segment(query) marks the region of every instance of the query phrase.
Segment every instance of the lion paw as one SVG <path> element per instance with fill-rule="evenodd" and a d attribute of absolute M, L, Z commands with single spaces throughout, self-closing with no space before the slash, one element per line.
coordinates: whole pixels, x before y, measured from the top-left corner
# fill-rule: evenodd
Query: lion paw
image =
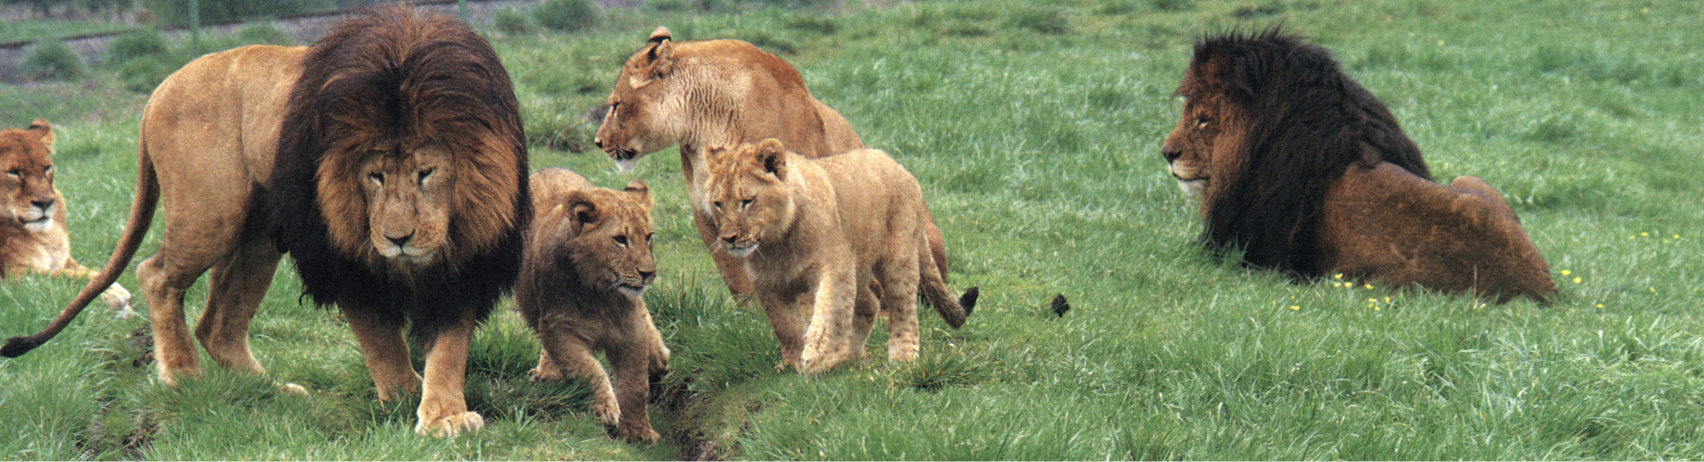
<path fill-rule="evenodd" d="M 415 428 L 415 434 L 422 436 L 432 435 L 441 438 L 453 437 L 465 432 L 480 430 L 484 424 L 483 418 L 477 412 L 463 412 L 428 421 L 424 420 L 420 421 Z"/>
<path fill-rule="evenodd" d="M 563 376 L 561 372 L 552 368 L 536 367 L 529 371 L 529 377 L 532 382 L 552 382 L 561 380 Z"/>
<path fill-rule="evenodd" d="M 594 416 L 604 425 L 609 427 L 613 427 L 617 426 L 621 418 L 621 413 L 619 405 L 612 400 L 607 401 L 603 400 L 597 400 L 591 405 L 591 410 Z"/>
<path fill-rule="evenodd" d="M 660 439 L 660 434 L 648 426 L 634 429 L 624 428 L 616 430 L 616 437 L 626 441 L 631 444 L 650 444 L 654 443 Z"/>

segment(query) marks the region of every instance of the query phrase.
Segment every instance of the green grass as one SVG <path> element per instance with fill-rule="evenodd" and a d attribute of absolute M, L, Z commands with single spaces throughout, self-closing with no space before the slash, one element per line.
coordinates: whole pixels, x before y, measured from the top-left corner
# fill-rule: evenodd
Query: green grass
<path fill-rule="evenodd" d="M 307 385 L 310 397 L 281 394 L 267 381 L 216 370 L 175 390 L 158 385 L 134 335 L 148 324 L 93 308 L 55 341 L 22 358 L 0 360 L 0 425 L 19 435 L 0 442 L 0 457 L 15 459 L 663 459 L 692 456 L 761 459 L 1704 459 L 1704 243 L 1701 169 L 1704 156 L 1704 37 L 1687 33 L 1704 18 L 1704 7 L 1685 1 L 1426 2 L 1074 0 L 1037 8 L 1027 1 L 974 2 L 918 2 L 835 15 L 800 8 L 699 15 L 687 9 L 609 10 L 598 27 L 578 33 L 488 31 L 516 83 L 537 167 L 567 166 L 608 187 L 641 177 L 653 186 L 661 278 L 647 299 L 675 357 L 668 389 L 684 391 L 652 409 L 665 443 L 640 448 L 609 440 L 589 413 L 584 385 L 527 383 L 538 347 L 514 314 L 504 311 L 478 333 L 470 363 L 468 398 L 489 424 L 478 434 L 447 440 L 413 437 L 413 401 L 378 403 L 352 336 L 338 314 L 298 304 L 299 283 L 286 262 L 254 325 L 254 348 L 274 379 Z M 739 37 L 776 52 L 799 68 L 816 96 L 845 115 L 869 145 L 887 150 L 918 176 L 947 239 L 955 287 L 982 286 L 984 297 L 966 327 L 955 331 L 926 313 L 921 358 L 905 365 L 874 359 L 808 378 L 774 370 L 779 354 L 762 314 L 729 301 L 690 221 L 677 161 L 664 151 L 621 173 L 589 145 L 595 128 L 583 115 L 606 96 L 620 63 L 660 24 L 680 39 Z M 1158 149 L 1181 107 L 1172 95 L 1198 33 L 1280 22 L 1333 50 L 1348 72 L 1386 103 L 1424 152 L 1437 178 L 1478 175 L 1503 191 L 1550 264 L 1563 294 L 1549 307 L 1522 300 L 1499 306 L 1428 292 L 1289 281 L 1209 256 L 1191 244 L 1200 227 L 1194 205 L 1164 172 Z M 115 243 L 133 187 L 136 119 L 143 98 L 97 69 L 92 81 L 0 88 L 8 128 L 45 116 L 59 124 L 58 179 L 71 205 L 75 257 L 97 267 Z M 16 336 L 43 326 L 80 285 L 75 281 L 27 276 L 0 282 L 0 323 Z M 1057 318 L 1047 304 L 1055 293 L 1066 293 L 1075 309 Z M 206 298 L 202 285 L 188 295 L 193 318 Z M 878 327 L 868 352 L 880 359 L 885 333 Z M 158 224 L 142 256 L 157 246 Z M 119 280 L 135 292 L 133 273 Z"/>
<path fill-rule="evenodd" d="M 29 19 L 31 20 L 7 20 L 0 23 L 0 43 L 22 42 L 49 39 L 57 39 L 84 34 L 119 31 L 130 27 L 124 24 L 92 21 Z"/>

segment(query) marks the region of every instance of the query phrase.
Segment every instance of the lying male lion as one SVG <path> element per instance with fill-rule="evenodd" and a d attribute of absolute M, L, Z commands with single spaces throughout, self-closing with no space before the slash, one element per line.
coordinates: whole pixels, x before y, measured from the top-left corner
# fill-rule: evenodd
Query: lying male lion
<path fill-rule="evenodd" d="M 1161 150 L 1182 189 L 1201 196 L 1204 242 L 1215 249 L 1241 249 L 1247 263 L 1313 277 L 1333 272 L 1349 277 L 1397 286 L 1416 285 L 1447 292 L 1470 292 L 1502 302 L 1520 295 L 1543 301 L 1557 293 L 1546 262 L 1520 225 L 1517 216 L 1497 191 L 1478 178 L 1463 175 L 1447 186 L 1434 183 L 1420 153 L 1382 103 L 1341 72 L 1329 52 L 1275 28 L 1251 37 L 1233 33 L 1206 37 L 1196 44 L 1193 58 L 1177 93 L 1186 99 L 1182 117 Z"/>
<path fill-rule="evenodd" d="M 712 210 L 721 248 L 740 259 L 754 279 L 755 294 L 763 305 L 782 350 L 784 364 L 808 374 L 825 371 L 844 361 L 860 358 L 879 309 L 889 313 L 889 360 L 906 361 L 916 358 L 919 346 L 916 305 L 919 291 L 951 327 L 960 327 L 977 299 L 978 288 L 968 289 L 962 298 L 955 299 L 933 259 L 924 229 L 928 217 L 916 178 L 882 151 L 865 149 L 813 160 L 787 151 L 782 142 L 770 138 L 759 144 L 712 151 L 704 208 Z M 873 282 L 882 287 L 879 293 L 872 290 Z"/>
<path fill-rule="evenodd" d="M 55 138 L 51 125 L 46 119 L 35 119 L 27 130 L 0 129 L 0 193 L 7 199 L 5 205 L 0 207 L 0 278 L 32 272 L 88 278 L 96 277 L 98 273 L 81 265 L 71 257 L 65 201 L 54 183 L 53 145 Z M 130 307 L 130 293 L 121 286 L 115 284 L 100 295 L 104 303 L 120 311 L 119 317 L 128 317 L 134 314 Z"/>
<path fill-rule="evenodd" d="M 705 169 L 704 151 L 715 148 L 730 148 L 774 137 L 809 159 L 827 156 L 865 147 L 846 119 L 811 95 L 798 71 L 782 59 L 740 40 L 720 40 L 675 42 L 667 28 L 657 27 L 643 47 L 624 64 L 608 102 L 609 106 L 594 142 L 624 169 L 632 167 L 640 157 L 678 144 L 691 203 L 703 204 Z M 738 261 L 719 250 L 709 210 L 693 208 L 694 223 L 730 290 L 737 295 L 751 294 L 751 284 Z M 943 277 L 948 271 L 943 237 L 931 218 L 925 225 L 934 259 Z"/>
<path fill-rule="evenodd" d="M 538 365 L 531 374 L 534 381 L 554 381 L 566 374 L 589 379 L 593 388 L 593 413 L 619 437 L 634 443 L 653 443 L 660 437 L 650 424 L 647 406 L 650 378 L 666 374 L 669 353 L 641 296 L 657 274 L 652 251 L 651 199 L 647 185 L 636 179 L 621 191 L 595 188 L 580 175 L 564 169 L 546 169 L 532 175 L 530 182 L 536 212 L 515 290 L 515 307 L 539 336 L 543 346 Z M 612 380 L 593 353 L 603 350 L 615 372 Z"/>
<path fill-rule="evenodd" d="M 221 367 L 264 375 L 248 345 L 248 329 L 284 251 L 293 255 L 306 292 L 318 305 L 337 304 L 359 341 L 382 401 L 421 389 L 415 433 L 445 436 L 482 427 L 483 418 L 467 409 L 463 393 L 467 350 L 475 327 L 513 283 L 519 264 L 524 230 L 531 219 L 525 139 L 510 79 L 489 44 L 460 22 L 444 16 L 420 16 L 403 6 L 370 10 L 343 23 L 311 47 L 250 46 L 200 57 L 166 79 L 151 97 L 143 115 L 137 191 L 124 236 L 108 264 L 46 331 L 31 337 L 10 339 L 1 354 L 16 357 L 52 337 L 124 269 L 148 230 L 157 201 L 164 202 L 166 231 L 157 254 L 140 265 L 137 273 L 150 306 L 160 380 L 170 385 L 202 371 L 183 314 L 183 295 L 202 273 L 212 270 L 207 304 L 194 336 Z M 425 347 L 425 383 L 412 365 L 403 326 Z"/>

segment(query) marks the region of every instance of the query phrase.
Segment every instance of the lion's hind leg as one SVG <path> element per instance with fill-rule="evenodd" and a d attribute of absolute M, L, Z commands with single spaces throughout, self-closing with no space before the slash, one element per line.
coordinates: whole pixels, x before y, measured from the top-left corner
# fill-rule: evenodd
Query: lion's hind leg
<path fill-rule="evenodd" d="M 222 367 L 262 375 L 266 372 L 255 358 L 249 344 L 249 327 L 270 285 L 278 263 L 282 255 L 271 242 L 258 232 L 245 233 L 244 240 L 234 252 L 221 259 L 210 271 L 210 290 L 206 308 L 195 329 L 195 335 L 214 361 Z"/>
<path fill-rule="evenodd" d="M 883 282 L 883 291 L 880 295 L 882 307 L 889 313 L 888 326 L 889 331 L 888 348 L 888 360 L 893 361 L 910 361 L 917 357 L 919 350 L 919 322 L 917 310 L 919 278 L 919 262 L 913 258 L 901 258 L 878 267 L 878 276 Z"/>

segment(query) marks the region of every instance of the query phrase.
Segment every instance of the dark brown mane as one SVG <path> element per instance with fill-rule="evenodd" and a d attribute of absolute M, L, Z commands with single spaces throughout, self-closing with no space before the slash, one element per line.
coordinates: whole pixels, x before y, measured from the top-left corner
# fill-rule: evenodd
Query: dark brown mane
<path fill-rule="evenodd" d="M 1279 269 L 1306 277 L 1321 275 L 1315 241 L 1326 191 L 1351 164 L 1387 161 L 1430 181 L 1431 176 L 1419 150 L 1384 105 L 1341 70 L 1329 51 L 1275 27 L 1253 35 L 1231 32 L 1211 35 L 1198 40 L 1181 92 L 1188 99 L 1218 100 L 1226 105 L 1243 136 L 1233 154 L 1241 157 L 1240 175 L 1212 180 L 1226 183 L 1222 191 L 1205 197 L 1206 225 L 1201 239 L 1215 250 L 1241 250 L 1247 264 Z"/>
<path fill-rule="evenodd" d="M 304 58 L 304 70 L 289 99 L 266 199 L 269 228 L 280 249 L 292 253 L 306 293 L 316 303 L 379 307 L 384 319 L 413 322 L 412 335 L 429 339 L 443 324 L 457 321 L 470 309 L 482 320 L 498 298 L 512 287 L 521 254 L 523 231 L 531 218 L 525 138 L 509 76 L 489 45 L 458 20 L 438 15 L 419 15 L 404 6 L 373 8 L 346 22 L 314 45 Z M 348 245 L 367 240 L 367 216 L 357 167 L 365 157 L 381 154 L 431 141 L 450 149 L 459 175 L 452 201 L 448 243 L 440 264 L 422 271 L 392 272 L 383 258 L 371 258 L 371 245 Z"/>

